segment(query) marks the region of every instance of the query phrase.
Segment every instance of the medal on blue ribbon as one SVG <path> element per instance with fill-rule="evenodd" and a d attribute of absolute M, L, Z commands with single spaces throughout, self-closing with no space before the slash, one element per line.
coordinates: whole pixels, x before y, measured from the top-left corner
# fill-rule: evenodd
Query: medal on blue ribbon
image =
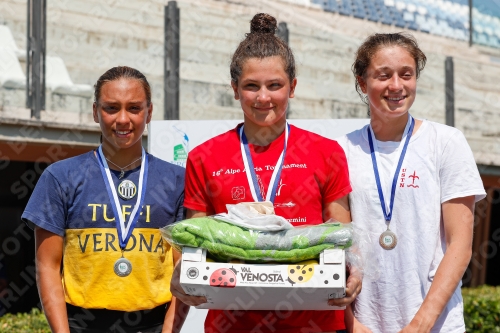
<path fill-rule="evenodd" d="M 415 122 L 412 116 L 408 115 L 409 118 L 399 148 L 403 145 L 393 179 L 391 189 L 389 208 L 385 200 L 380 180 L 380 179 L 376 157 L 376 141 L 370 124 L 367 129 L 368 133 L 368 138 L 373 168 L 377 186 L 379 197 L 382 209 L 387 226 L 387 230 L 380 235 L 379 244 L 386 250 L 392 250 L 397 244 L 397 239 L 396 234 L 389 229 L 389 227 L 392 217 L 396 187 L 399 174 L 413 130 Z"/>
<path fill-rule="evenodd" d="M 264 199 L 260 190 L 252 159 L 250 150 L 248 145 L 248 141 L 244 132 L 244 125 L 242 125 L 239 132 L 240 136 L 240 147 L 247 178 L 252 196 L 255 202 L 262 202 Z M 284 147 L 274 169 L 266 194 L 265 201 L 271 201 L 274 205 L 277 187 L 279 183 L 286 153 L 288 139 L 290 130 L 290 126 L 286 122 L 285 131 L 285 138 Z"/>
<path fill-rule="evenodd" d="M 102 146 L 100 146 L 98 150 L 98 155 L 99 165 L 108 194 L 111 202 L 111 206 L 115 217 L 117 232 L 122 255 L 114 264 L 114 270 L 117 275 L 121 277 L 128 276 L 132 270 L 132 264 L 128 259 L 124 258 L 123 253 L 134 228 L 139 218 L 141 208 L 143 204 L 147 186 L 148 166 L 148 158 L 143 148 L 142 151 L 142 162 L 139 176 L 138 195 L 136 202 L 130 216 L 128 223 L 126 225 L 124 216 L 121 213 L 122 209 L 114 184 L 109 167 L 102 151 Z"/>

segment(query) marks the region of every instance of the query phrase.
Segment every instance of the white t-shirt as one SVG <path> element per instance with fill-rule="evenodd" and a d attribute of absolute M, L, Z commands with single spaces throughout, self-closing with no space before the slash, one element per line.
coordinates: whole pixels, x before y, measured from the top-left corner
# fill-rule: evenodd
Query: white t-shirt
<path fill-rule="evenodd" d="M 368 234 L 370 241 L 364 249 L 379 268 L 380 273 L 377 279 L 364 278 L 362 290 L 353 305 L 356 318 L 375 333 L 397 333 L 410 322 L 423 302 L 446 250 L 446 245 L 441 214 L 441 204 L 453 198 L 475 195 L 477 201 L 485 197 L 484 188 L 470 148 L 463 134 L 457 129 L 433 122 L 423 121 L 422 125 L 411 138 L 398 178 L 390 229 L 398 236 L 397 246 L 391 250 L 384 250 L 379 244 L 379 235 L 387 229 L 381 206 L 373 170 L 366 126 L 337 140 L 345 151 L 348 162 L 351 183 L 353 190 L 349 197 L 353 222 Z M 431 332 L 465 333 L 462 298 L 459 285 Z M 378 143 L 377 161 L 385 199 L 389 201 L 389 190 L 400 153 L 399 142 Z"/>

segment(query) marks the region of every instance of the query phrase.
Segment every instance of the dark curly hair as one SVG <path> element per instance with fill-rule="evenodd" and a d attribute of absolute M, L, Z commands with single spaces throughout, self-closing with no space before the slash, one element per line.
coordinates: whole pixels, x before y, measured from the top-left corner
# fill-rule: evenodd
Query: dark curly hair
<path fill-rule="evenodd" d="M 230 67 L 231 81 L 237 84 L 242 72 L 242 68 L 246 60 L 250 58 L 259 58 L 261 59 L 274 56 L 279 56 L 283 61 L 285 71 L 291 82 L 296 76 L 295 62 L 292 50 L 282 39 L 275 35 L 277 28 L 277 22 L 275 18 L 269 14 L 259 13 L 254 16 L 250 23 L 250 33 L 246 33 L 246 38 L 240 43 L 233 55 Z"/>

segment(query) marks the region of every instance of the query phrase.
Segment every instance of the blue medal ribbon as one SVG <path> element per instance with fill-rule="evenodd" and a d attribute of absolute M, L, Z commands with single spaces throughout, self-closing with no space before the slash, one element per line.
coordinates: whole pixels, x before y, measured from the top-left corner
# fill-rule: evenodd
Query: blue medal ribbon
<path fill-rule="evenodd" d="M 250 150 L 248 145 L 248 141 L 244 132 L 244 125 L 242 125 L 240 129 L 240 143 L 243 160 L 249 185 L 254 201 L 259 202 L 265 201 L 259 188 L 257 177 L 252 159 Z M 288 123 L 286 123 L 284 148 L 278 160 L 273 172 L 266 195 L 266 200 L 274 203 L 276 192 L 280 179 L 286 153 L 288 137 L 289 137 L 290 127 Z"/>
<path fill-rule="evenodd" d="M 97 156 L 99 161 L 99 165 L 111 204 L 112 209 L 115 217 L 116 226 L 119 239 L 119 244 L 121 249 L 124 250 L 135 226 L 139 218 L 140 212 L 140 208 L 142 207 L 146 193 L 148 173 L 148 159 L 143 147 L 142 150 L 142 160 L 139 178 L 138 195 L 135 205 L 130 215 L 129 221 L 127 225 L 125 225 L 125 220 L 123 214 L 121 214 L 122 209 L 117 194 L 108 164 L 103 154 L 102 145 L 98 148 L 98 152 Z"/>
<path fill-rule="evenodd" d="M 382 189 L 375 152 L 374 146 L 374 142 L 375 138 L 372 138 L 373 135 L 370 129 L 372 125 L 369 125 L 367 129 L 368 133 L 368 137 L 373 168 L 380 200 L 384 216 L 386 221 L 389 222 L 391 221 L 393 209 L 395 194 L 396 187 L 399 174 L 406 152 L 413 130 L 415 122 L 413 118 L 409 115 L 410 126 L 407 125 L 406 137 L 403 148 L 401 152 L 392 183 L 391 192 L 389 212 L 388 213 L 386 209 L 386 205 Z"/>

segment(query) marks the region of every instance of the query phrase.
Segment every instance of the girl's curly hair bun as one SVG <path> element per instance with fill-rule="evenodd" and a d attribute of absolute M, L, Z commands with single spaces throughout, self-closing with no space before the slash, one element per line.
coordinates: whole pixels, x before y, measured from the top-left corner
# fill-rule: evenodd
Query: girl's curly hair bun
<path fill-rule="evenodd" d="M 255 15 L 252 19 L 250 23 L 250 32 L 253 33 L 273 34 L 276 32 L 277 28 L 277 23 L 276 19 L 272 16 L 268 14 L 262 13 L 260 13 Z"/>

